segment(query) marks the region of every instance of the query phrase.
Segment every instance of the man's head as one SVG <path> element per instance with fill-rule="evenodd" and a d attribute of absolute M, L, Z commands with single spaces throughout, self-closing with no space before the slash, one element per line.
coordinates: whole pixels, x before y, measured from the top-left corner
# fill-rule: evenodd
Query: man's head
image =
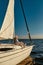
<path fill-rule="evenodd" d="M 15 38 L 18 39 L 18 36 L 16 34 Z"/>

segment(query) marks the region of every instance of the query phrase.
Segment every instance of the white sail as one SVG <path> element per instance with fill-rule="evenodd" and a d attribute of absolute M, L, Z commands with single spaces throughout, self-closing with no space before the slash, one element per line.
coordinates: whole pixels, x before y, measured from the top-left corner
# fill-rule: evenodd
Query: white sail
<path fill-rule="evenodd" d="M 5 17 L 3 23 L 0 33 L 0 36 L 1 38 L 10 39 L 8 38 L 12 39 L 13 38 L 14 30 L 14 0 L 9 0 L 8 8 L 7 9 Z"/>

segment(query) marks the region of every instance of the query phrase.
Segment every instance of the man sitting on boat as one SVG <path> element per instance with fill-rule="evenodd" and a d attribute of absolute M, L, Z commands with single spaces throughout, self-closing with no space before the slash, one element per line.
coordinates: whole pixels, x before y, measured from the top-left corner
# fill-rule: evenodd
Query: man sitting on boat
<path fill-rule="evenodd" d="M 22 46 L 20 47 L 25 47 L 25 44 L 24 43 L 19 41 L 18 38 L 18 36 L 15 36 L 14 41 L 15 45 Z"/>

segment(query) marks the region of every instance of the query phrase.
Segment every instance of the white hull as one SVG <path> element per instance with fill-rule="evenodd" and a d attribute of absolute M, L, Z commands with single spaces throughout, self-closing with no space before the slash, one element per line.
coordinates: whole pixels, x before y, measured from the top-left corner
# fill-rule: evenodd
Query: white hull
<path fill-rule="evenodd" d="M 4 51 L 6 52 L 2 51 L 0 53 L 0 65 L 15 65 L 19 63 L 29 56 L 32 50 L 33 46 L 34 45 L 30 46 L 27 46 L 24 48 L 15 49 L 17 47 L 13 47 L 15 48 L 11 50 L 7 51 Z"/>

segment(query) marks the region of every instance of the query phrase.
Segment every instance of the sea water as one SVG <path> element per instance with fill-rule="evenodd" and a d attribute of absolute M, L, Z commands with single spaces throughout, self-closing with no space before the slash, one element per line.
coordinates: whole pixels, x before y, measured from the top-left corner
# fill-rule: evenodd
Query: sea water
<path fill-rule="evenodd" d="M 39 65 L 43 65 L 43 39 L 32 39 L 32 44 L 35 45 L 31 53 L 31 55 L 34 59 L 35 57 L 35 62 L 39 64 L 37 65 L 41 64 Z M 28 39 L 22 39 L 22 41 L 28 45 L 32 45 L 30 44 Z"/>
<path fill-rule="evenodd" d="M 31 56 L 36 59 L 35 61 L 41 65 L 43 65 L 43 39 L 32 39 L 32 44 L 35 45 L 31 53 Z M 25 43 L 27 45 L 31 45 L 29 40 L 27 39 L 19 39 L 19 41 L 21 41 Z M 0 43 L 12 43 L 13 45 L 13 40 L 9 40 L 11 39 L 7 40 L 0 40 Z"/>

